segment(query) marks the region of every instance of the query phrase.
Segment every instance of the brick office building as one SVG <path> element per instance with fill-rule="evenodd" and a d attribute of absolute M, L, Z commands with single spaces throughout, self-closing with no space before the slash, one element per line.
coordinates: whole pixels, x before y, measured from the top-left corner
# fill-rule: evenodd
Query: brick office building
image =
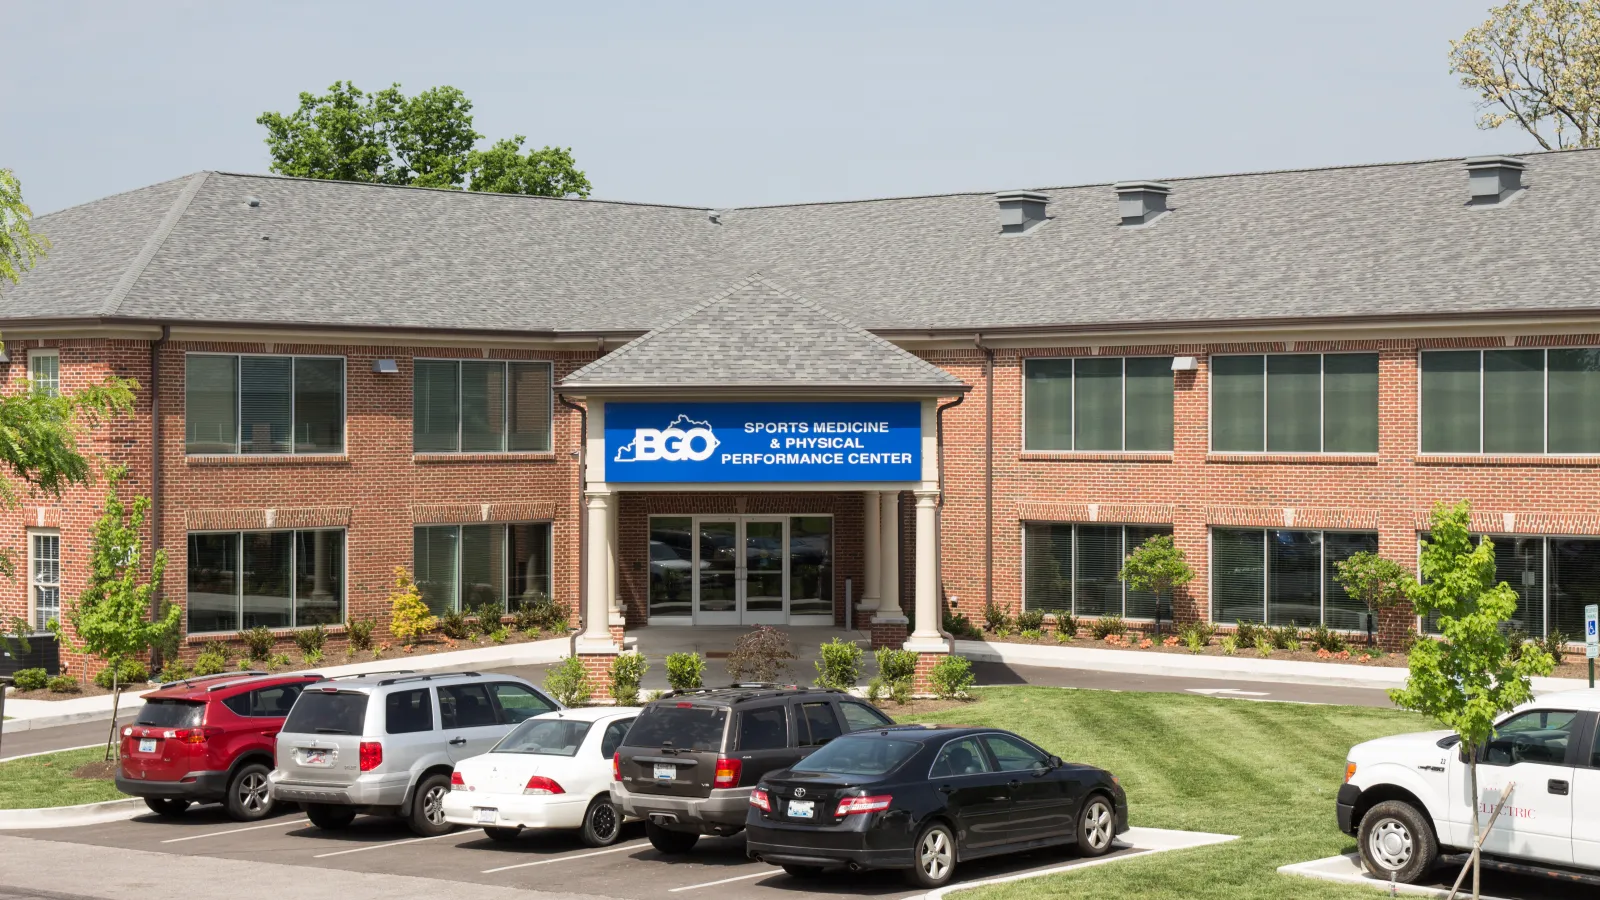
<path fill-rule="evenodd" d="M 171 557 L 165 596 L 183 605 L 191 643 L 259 624 L 284 629 L 384 614 L 394 566 L 411 566 L 436 609 L 552 593 L 585 625 L 578 651 L 604 658 L 625 628 L 649 625 L 843 622 L 847 590 L 878 641 L 938 654 L 941 603 L 979 616 L 985 604 L 1148 619 L 1155 605 L 1114 580 L 1126 547 L 1169 530 L 1200 574 L 1175 601 L 1176 617 L 1360 626 L 1358 611 L 1328 577 L 1337 558 L 1370 548 L 1410 565 L 1431 504 L 1470 498 L 1477 530 L 1495 537 L 1502 575 L 1522 594 L 1521 628 L 1574 634 L 1600 587 L 1600 264 L 1592 250 L 1600 188 L 1600 152 L 1579 151 L 1010 192 L 723 210 L 558 200 L 202 172 L 39 218 L 55 245 L 48 260 L 0 295 L 8 388 L 72 389 L 113 373 L 141 381 L 136 415 L 97 428 L 89 449 L 130 469 L 129 489 L 154 497 L 154 537 Z M 42 622 L 81 589 L 95 490 L 3 514 L 19 576 L 0 585 L 0 611 Z M 1398 612 L 1382 626 L 1392 640 L 1418 623 Z"/>

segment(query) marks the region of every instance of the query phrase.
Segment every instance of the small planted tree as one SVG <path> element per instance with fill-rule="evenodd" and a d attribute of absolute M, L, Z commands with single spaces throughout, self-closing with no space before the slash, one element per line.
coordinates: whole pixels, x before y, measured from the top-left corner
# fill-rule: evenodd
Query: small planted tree
<path fill-rule="evenodd" d="M 1532 644 L 1517 651 L 1500 627 L 1515 613 L 1518 594 L 1504 582 L 1495 583 L 1494 547 L 1487 537 L 1474 547 L 1469 531 L 1470 505 L 1464 501 L 1454 506 L 1436 505 L 1432 515 L 1431 538 L 1423 541 L 1419 559 L 1421 580 L 1408 583 L 1406 592 L 1419 616 L 1437 616 L 1442 640 L 1420 637 L 1410 651 L 1408 684 L 1389 693 L 1396 705 L 1427 715 L 1458 734 L 1469 768 L 1473 809 L 1480 809 L 1477 765 L 1497 717 L 1532 698 L 1531 677 L 1550 673 L 1554 665 L 1549 655 Z M 1469 861 L 1474 875 L 1473 897 L 1479 896 L 1478 873 L 1479 815 L 1473 817 L 1473 851 Z"/>
<path fill-rule="evenodd" d="M 1376 620 L 1380 611 L 1394 606 L 1404 599 L 1409 585 L 1413 580 L 1409 572 L 1397 562 L 1369 551 L 1360 551 L 1336 564 L 1336 579 L 1348 595 L 1363 602 L 1369 611 L 1367 626 L 1369 647 L 1373 642 Z"/>
<path fill-rule="evenodd" d="M 1153 535 L 1128 555 L 1118 577 L 1134 590 L 1156 594 L 1156 640 L 1161 638 L 1161 602 L 1164 597 L 1170 604 L 1174 590 L 1192 581 L 1195 576 L 1194 569 L 1187 563 L 1183 549 L 1176 547 L 1172 535 Z"/>
<path fill-rule="evenodd" d="M 404 566 L 395 566 L 395 587 L 389 598 L 391 605 L 390 632 L 401 644 L 409 647 L 418 639 L 434 630 L 439 622 L 424 602 L 411 574 Z"/>

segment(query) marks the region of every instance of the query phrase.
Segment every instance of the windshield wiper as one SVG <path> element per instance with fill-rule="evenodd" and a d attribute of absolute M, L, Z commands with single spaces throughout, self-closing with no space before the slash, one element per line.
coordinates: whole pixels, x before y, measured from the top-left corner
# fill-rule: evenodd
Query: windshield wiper
<path fill-rule="evenodd" d="M 314 733 L 325 734 L 334 734 L 349 735 L 354 733 L 349 730 L 325 727 L 318 727 L 314 729 Z"/>

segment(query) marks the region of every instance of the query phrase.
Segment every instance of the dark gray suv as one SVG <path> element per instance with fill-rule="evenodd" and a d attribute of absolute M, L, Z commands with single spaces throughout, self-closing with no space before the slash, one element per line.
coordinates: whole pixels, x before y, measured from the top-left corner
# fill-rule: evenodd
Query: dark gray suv
<path fill-rule="evenodd" d="M 618 780 L 612 781 L 611 799 L 627 816 L 644 819 L 651 843 L 664 854 L 689 852 L 702 834 L 729 836 L 744 830 L 750 791 L 766 773 L 790 767 L 812 751 L 843 733 L 892 725 L 892 720 L 864 701 L 840 691 L 757 684 L 670 693 L 646 706 L 613 759 Z"/>

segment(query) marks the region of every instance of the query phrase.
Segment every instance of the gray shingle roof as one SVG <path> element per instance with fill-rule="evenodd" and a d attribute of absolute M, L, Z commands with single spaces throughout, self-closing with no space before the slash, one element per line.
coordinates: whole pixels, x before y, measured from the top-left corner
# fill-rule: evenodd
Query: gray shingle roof
<path fill-rule="evenodd" d="M 0 288 L 0 325 L 21 320 L 91 318 L 536 332 L 642 332 L 659 326 L 753 272 L 878 332 L 1039 327 L 1089 328 L 1298 318 L 1588 312 L 1599 310 L 1600 255 L 1593 252 L 1600 201 L 1600 150 L 1527 154 L 1526 194 L 1504 208 L 1469 209 L 1465 169 L 1455 160 L 1168 180 L 1172 213 L 1143 230 L 1120 229 L 1109 184 L 1049 189 L 1051 221 L 1022 236 L 1001 236 L 991 193 L 724 210 L 716 223 L 700 209 L 468 193 L 214 173 L 201 179 L 186 206 L 181 200 L 193 177 L 144 188 L 38 218 L 37 227 L 55 241 L 50 256 L 18 286 Z"/>
<path fill-rule="evenodd" d="M 922 389 L 952 393 L 967 389 L 958 378 L 807 300 L 754 273 L 677 318 L 570 374 L 561 386 L 574 391 L 613 388 L 698 388 L 777 390 L 801 388 L 836 390 Z"/>

